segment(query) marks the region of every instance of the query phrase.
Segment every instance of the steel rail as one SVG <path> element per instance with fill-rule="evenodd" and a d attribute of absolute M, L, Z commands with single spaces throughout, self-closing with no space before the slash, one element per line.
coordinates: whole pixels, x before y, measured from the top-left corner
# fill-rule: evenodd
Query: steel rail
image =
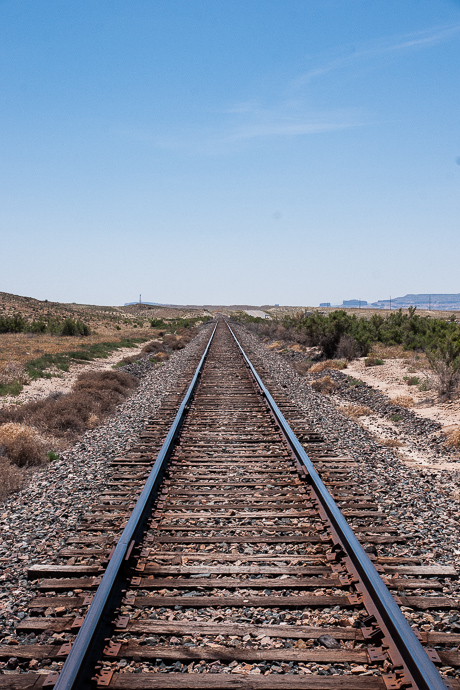
<path fill-rule="evenodd" d="M 98 658 L 93 646 L 93 641 L 104 639 L 105 630 L 110 626 L 110 611 L 117 594 L 121 592 L 122 571 L 129 555 L 143 528 L 143 524 L 156 495 L 174 444 L 181 427 L 211 345 L 218 324 L 216 324 L 187 391 L 165 440 L 159 452 L 139 498 L 119 539 L 82 625 L 73 643 L 69 654 L 54 686 L 54 690 L 82 690 L 90 685 L 90 675 L 93 670 L 92 665 Z"/>
<path fill-rule="evenodd" d="M 311 460 L 290 427 L 287 421 L 241 346 L 230 325 L 226 323 L 238 347 L 262 394 L 269 406 L 296 457 L 308 472 L 310 482 L 323 508 L 337 533 L 348 556 L 352 562 L 365 586 L 373 603 L 390 634 L 406 667 L 416 683 L 419 690 L 446 690 L 446 684 L 425 651 L 366 553 L 317 472 Z"/>

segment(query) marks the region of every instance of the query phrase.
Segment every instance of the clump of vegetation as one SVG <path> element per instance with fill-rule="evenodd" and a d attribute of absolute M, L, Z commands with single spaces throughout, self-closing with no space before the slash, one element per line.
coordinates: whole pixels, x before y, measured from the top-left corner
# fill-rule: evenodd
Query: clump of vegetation
<path fill-rule="evenodd" d="M 328 375 L 324 377 L 316 380 L 311 383 L 312 387 L 316 392 L 320 392 L 325 394 L 329 394 L 333 392 L 337 387 L 337 383 L 331 379 Z"/>
<path fill-rule="evenodd" d="M 193 328 L 203 323 L 206 323 L 213 319 L 209 316 L 178 318 L 165 321 L 160 318 L 153 318 L 149 321 L 152 328 L 156 328 L 166 329 L 172 332 L 176 332 L 180 329 L 186 329 Z"/>
<path fill-rule="evenodd" d="M 295 362 L 294 364 L 294 368 L 297 373 L 301 376 L 306 376 L 309 372 L 312 364 L 312 360 L 304 360 L 306 361 L 299 362 Z"/>
<path fill-rule="evenodd" d="M 460 448 L 460 427 L 456 427 L 458 428 L 452 430 L 446 434 L 446 439 L 447 437 L 446 444 L 447 446 L 453 448 Z"/>
<path fill-rule="evenodd" d="M 360 380 L 350 376 L 347 376 L 347 379 L 349 386 L 354 387 L 360 387 L 365 385 L 363 381 Z"/>
<path fill-rule="evenodd" d="M 400 415 L 396 413 L 397 414 L 393 414 L 390 416 L 390 420 L 395 423 L 397 423 L 403 420 L 403 417 Z"/>
<path fill-rule="evenodd" d="M 46 450 L 46 446 L 39 436 L 36 430 L 25 424 L 11 422 L 0 425 L 0 446 L 2 453 L 10 462 L 18 467 L 28 467 L 41 465 L 45 463 L 47 458 Z"/>
<path fill-rule="evenodd" d="M 390 438 L 388 439 L 381 439 L 380 442 L 383 445 L 392 448 L 400 447 L 405 444 L 398 440 L 399 439 Z"/>
<path fill-rule="evenodd" d="M 378 343 L 388 347 L 401 346 L 405 349 L 423 352 L 434 352 L 446 345 L 449 340 L 460 346 L 460 326 L 453 317 L 447 320 L 418 315 L 414 306 L 404 314 L 401 309 L 388 315 L 374 314 L 370 318 L 359 317 L 355 314 L 349 314 L 343 310 L 336 310 L 326 315 L 318 313 L 285 317 L 282 321 L 259 319 L 245 315 L 240 317 L 249 327 L 266 337 L 295 341 L 308 346 L 320 346 L 326 358 L 330 359 L 339 357 L 347 359 L 359 356 L 367 356 L 373 344 Z"/>
<path fill-rule="evenodd" d="M 391 401 L 392 403 L 401 407 L 408 408 L 412 407 L 414 404 L 414 399 L 410 396 L 406 396 L 402 395 L 404 396 L 398 396 Z"/>
<path fill-rule="evenodd" d="M 54 375 L 49 370 L 54 367 L 58 370 L 67 371 L 71 362 L 91 361 L 95 359 L 104 358 L 108 357 L 110 353 L 117 349 L 126 348 L 133 348 L 140 343 L 145 342 L 146 337 L 138 338 L 123 339 L 118 342 L 97 343 L 85 346 L 78 350 L 63 353 L 53 354 L 46 354 L 36 359 L 30 360 L 25 364 L 25 369 L 31 380 L 42 378 L 50 378 Z"/>
<path fill-rule="evenodd" d="M 419 385 L 420 384 L 420 380 L 419 377 L 415 376 L 406 376 L 405 375 L 404 380 L 407 384 L 409 386 Z"/>
<path fill-rule="evenodd" d="M 73 439 L 77 435 L 89 428 L 93 428 L 105 416 L 114 410 L 117 405 L 123 401 L 136 386 L 138 382 L 136 378 L 124 372 L 110 370 L 96 373 L 90 372 L 81 374 L 71 392 L 65 395 L 48 397 L 45 401 L 30 402 L 20 406 L 4 408 L 0 411 L 0 423 L 13 422 L 30 425 L 43 432 L 50 433 L 59 438 Z"/>
<path fill-rule="evenodd" d="M 374 355 L 370 355 L 370 356 L 366 358 L 364 362 L 365 366 L 366 367 L 370 367 L 382 365 L 384 364 L 384 360 L 378 358 Z"/>
<path fill-rule="evenodd" d="M 356 419 L 362 416 L 372 415 L 373 411 L 368 407 L 364 405 L 359 405 L 347 404 L 349 405 L 342 406 L 338 408 L 340 412 L 346 416 L 351 418 Z"/>
<path fill-rule="evenodd" d="M 11 316 L 0 316 L 0 333 L 45 333 L 63 336 L 89 336 L 91 332 L 89 327 L 79 319 L 75 320 L 69 317 L 62 319 L 55 317 L 46 317 L 42 316 L 36 320 L 28 320 L 21 313 L 16 313 Z"/>
<path fill-rule="evenodd" d="M 167 323 L 162 319 L 154 318 L 150 320 L 150 324 L 152 328 L 167 328 Z"/>
<path fill-rule="evenodd" d="M 324 360 L 324 361 L 313 364 L 310 368 L 310 373 L 317 373 L 327 369 L 342 370 L 347 368 L 347 362 L 343 360 L 337 359 Z"/>
<path fill-rule="evenodd" d="M 421 382 L 418 387 L 419 391 L 424 392 L 428 391 L 432 389 L 432 383 L 431 379 L 427 378 L 426 378 L 421 381 Z"/>
<path fill-rule="evenodd" d="M 441 400 L 449 400 L 458 395 L 460 388 L 460 340 L 455 340 L 451 337 L 443 342 L 440 342 L 436 350 L 427 353 L 429 364 L 434 374 L 435 380 L 435 386 Z"/>
<path fill-rule="evenodd" d="M 18 491 L 22 488 L 25 482 L 25 478 L 24 471 L 20 469 L 9 461 L 5 456 L 0 455 L 0 501 L 4 501 L 9 495 Z"/>

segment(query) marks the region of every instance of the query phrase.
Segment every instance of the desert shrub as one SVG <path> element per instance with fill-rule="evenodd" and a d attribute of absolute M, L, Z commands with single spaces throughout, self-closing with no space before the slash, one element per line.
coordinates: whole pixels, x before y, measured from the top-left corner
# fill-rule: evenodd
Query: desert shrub
<path fill-rule="evenodd" d="M 358 356 L 360 351 L 360 347 L 356 340 L 352 336 L 347 334 L 343 334 L 340 338 L 337 348 L 336 353 L 337 357 L 350 361 L 354 359 Z"/>
<path fill-rule="evenodd" d="M 380 359 L 373 355 L 368 356 L 364 361 L 365 367 L 371 367 L 375 366 L 382 365 L 384 364 L 384 360 Z"/>
<path fill-rule="evenodd" d="M 346 361 L 334 359 L 325 360 L 312 365 L 310 368 L 310 373 L 318 373 L 326 369 L 342 370 L 348 367 Z"/>
<path fill-rule="evenodd" d="M 415 308 L 411 308 L 404 314 L 401 309 L 388 315 L 374 314 L 371 318 L 359 317 L 355 314 L 348 314 L 343 310 L 337 310 L 325 315 L 317 312 L 303 316 L 286 317 L 281 321 L 264 322 L 264 320 L 241 316 L 241 320 L 261 335 L 274 338 L 282 324 L 283 339 L 288 338 L 307 345 L 322 347 L 326 358 L 342 357 L 348 359 L 358 356 L 367 356 L 373 343 L 380 343 L 386 347 L 402 346 L 405 350 L 414 350 L 429 353 L 445 346 L 449 339 L 460 347 L 460 325 L 453 319 L 446 320 L 417 315 Z"/>
<path fill-rule="evenodd" d="M 90 330 L 88 326 L 79 320 L 74 320 L 70 318 L 66 318 L 62 326 L 61 330 L 60 335 L 65 336 L 86 336 L 90 335 Z"/>
<path fill-rule="evenodd" d="M 41 317 L 37 320 L 29 321 L 18 312 L 12 316 L 6 316 L 0 317 L 0 333 L 47 333 L 61 335 L 78 336 L 86 336 L 90 334 L 90 328 L 80 320 L 75 320 L 71 318 L 62 319 L 55 317 Z"/>
<path fill-rule="evenodd" d="M 295 362 L 294 365 L 294 371 L 301 376 L 306 376 L 309 371 L 312 364 L 312 362 L 308 360 L 307 361 L 299 362 Z"/>
<path fill-rule="evenodd" d="M 10 361 L 5 363 L 5 364 L 0 371 L 0 384 L 10 384 L 15 381 L 19 381 L 22 383 L 26 383 L 29 378 L 26 371 L 24 366 L 20 362 L 14 361 Z"/>
<path fill-rule="evenodd" d="M 154 355 L 154 356 L 149 358 L 149 361 L 153 363 L 157 363 L 167 361 L 170 357 L 170 355 L 166 352 L 159 352 Z"/>
<path fill-rule="evenodd" d="M 431 390 L 433 384 L 432 383 L 431 379 L 427 378 L 426 378 L 421 381 L 421 382 L 418 387 L 419 391 L 423 392 Z"/>
<path fill-rule="evenodd" d="M 157 340 L 152 340 L 145 345 L 142 350 L 145 353 L 151 353 L 166 352 L 166 348 L 165 346 L 161 341 Z"/>
<path fill-rule="evenodd" d="M 404 418 L 400 415 L 396 413 L 390 416 L 390 420 L 395 423 L 397 423 L 403 419 Z"/>
<path fill-rule="evenodd" d="M 0 500 L 4 501 L 9 495 L 18 491 L 23 487 L 25 479 L 24 472 L 14 465 L 5 457 L 0 455 Z"/>
<path fill-rule="evenodd" d="M 3 453 L 8 459 L 12 463 L 18 467 L 25 467 L 41 465 L 46 461 L 46 447 L 43 441 L 39 437 L 36 431 L 28 426 L 23 424 L 13 422 L 0 425 L 0 445 L 3 449 Z"/>
<path fill-rule="evenodd" d="M 163 339 L 168 348 L 173 351 L 179 350 L 184 348 L 186 343 L 182 337 L 171 334 L 166 334 Z"/>
<path fill-rule="evenodd" d="M 358 418 L 362 416 L 367 416 L 373 414 L 373 411 L 368 407 L 364 405 L 359 405 L 347 404 L 349 405 L 342 406 L 338 408 L 340 412 L 346 416 L 354 419 Z"/>
<path fill-rule="evenodd" d="M 17 313 L 12 316 L 4 316 L 0 317 L 0 333 L 16 333 L 23 332 L 27 324 L 26 320 L 21 314 Z"/>
<path fill-rule="evenodd" d="M 449 447 L 456 448 L 460 448 L 460 427 L 455 428 L 457 429 L 452 430 L 446 434 L 446 445 Z"/>
<path fill-rule="evenodd" d="M 455 341 L 449 338 L 445 343 L 440 343 L 437 349 L 427 354 L 429 364 L 434 374 L 435 379 L 434 384 L 441 400 L 448 400 L 458 395 L 460 390 L 460 341 Z"/>
<path fill-rule="evenodd" d="M 166 328 L 167 326 L 167 324 L 161 319 L 154 318 L 150 320 L 150 326 L 153 328 Z"/>
<path fill-rule="evenodd" d="M 332 380 L 328 375 L 324 377 L 316 380 L 312 382 L 312 388 L 317 392 L 328 394 L 333 392 L 337 387 L 337 383 Z"/>
<path fill-rule="evenodd" d="M 390 401 L 392 402 L 392 403 L 401 407 L 408 408 L 412 407 L 414 404 L 414 399 L 410 396 L 406 396 L 402 395 L 404 396 L 398 396 Z"/>
<path fill-rule="evenodd" d="M 415 376 L 405 376 L 404 379 L 408 386 L 418 385 L 420 384 L 420 380 L 419 377 Z"/>
<path fill-rule="evenodd" d="M 403 443 L 397 439 L 391 438 L 387 439 L 381 439 L 380 442 L 383 445 L 388 447 L 393 448 L 399 447 L 403 445 Z"/>
<path fill-rule="evenodd" d="M 73 437 L 94 426 L 95 416 L 99 419 L 113 410 L 130 392 L 137 384 L 136 378 L 124 372 L 110 370 L 101 372 L 88 372 L 80 375 L 71 392 L 56 398 L 51 396 L 42 401 L 31 402 L 20 406 L 4 408 L 0 411 L 0 422 L 25 422 L 30 425 L 59 437 Z"/>

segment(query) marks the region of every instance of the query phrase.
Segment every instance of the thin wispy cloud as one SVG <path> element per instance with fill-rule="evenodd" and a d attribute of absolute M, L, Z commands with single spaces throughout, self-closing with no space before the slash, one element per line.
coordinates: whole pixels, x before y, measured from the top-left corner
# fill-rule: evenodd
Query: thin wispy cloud
<path fill-rule="evenodd" d="M 351 53 L 327 60 L 321 65 L 312 68 L 292 81 L 290 87 L 294 90 L 306 85 L 315 79 L 357 63 L 416 49 L 428 48 L 442 43 L 451 39 L 460 33 L 460 25 L 445 27 L 439 27 L 435 29 L 407 34 L 396 38 L 386 39 L 376 42 L 355 47 Z"/>
<path fill-rule="evenodd" d="M 248 100 L 234 103 L 217 111 L 208 112 L 205 116 L 208 122 L 205 126 L 184 126 L 180 131 L 155 133 L 133 129 L 118 130 L 118 135 L 140 141 L 147 142 L 160 149 L 181 150 L 189 153 L 220 154 L 235 150 L 236 146 L 269 139 L 302 137 L 366 126 L 373 119 L 360 109 L 344 108 L 327 110 L 313 108 L 308 88 L 311 82 L 340 70 L 357 69 L 359 65 L 377 68 L 379 59 L 418 49 L 426 49 L 451 39 L 460 33 L 460 24 L 383 39 L 355 46 L 345 54 L 332 58 L 317 56 L 319 64 L 292 80 L 266 105 L 257 100 Z"/>

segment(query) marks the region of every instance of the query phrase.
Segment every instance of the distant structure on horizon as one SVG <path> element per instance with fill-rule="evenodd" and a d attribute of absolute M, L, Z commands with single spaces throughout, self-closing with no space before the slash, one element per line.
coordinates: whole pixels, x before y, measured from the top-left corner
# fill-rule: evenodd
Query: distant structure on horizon
<path fill-rule="evenodd" d="M 364 300 L 360 300 L 354 299 L 352 300 L 343 300 L 342 306 L 346 308 L 361 308 L 359 307 L 364 306 L 368 305 L 368 302 Z"/>
<path fill-rule="evenodd" d="M 139 300 L 134 302 L 124 303 L 124 306 L 142 305 L 157 306 L 166 306 L 160 303 L 145 302 L 142 302 L 140 298 Z"/>
<path fill-rule="evenodd" d="M 386 300 L 379 300 L 369 306 L 376 308 L 389 309 L 409 308 L 411 306 L 421 309 L 431 310 L 452 311 L 460 310 L 460 294 L 430 294 L 408 294 L 402 297 Z"/>
<path fill-rule="evenodd" d="M 331 303 L 329 302 L 324 302 L 319 304 L 320 307 L 331 307 Z"/>

